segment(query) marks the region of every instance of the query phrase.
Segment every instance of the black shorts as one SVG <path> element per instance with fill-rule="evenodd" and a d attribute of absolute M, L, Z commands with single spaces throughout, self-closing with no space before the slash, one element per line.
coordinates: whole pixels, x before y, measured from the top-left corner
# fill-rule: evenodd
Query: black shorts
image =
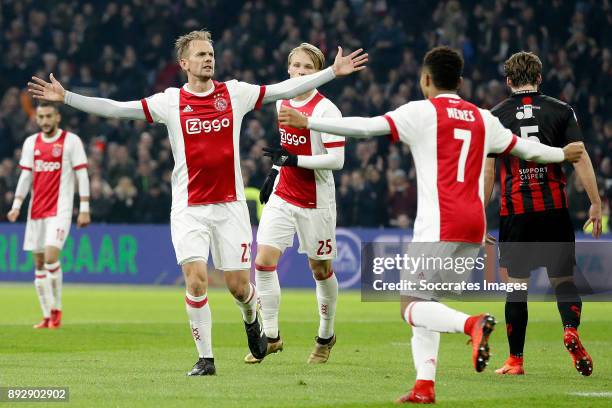
<path fill-rule="evenodd" d="M 569 213 L 565 208 L 540 212 L 534 212 L 500 217 L 499 245 L 500 253 L 500 266 L 507 267 L 509 276 L 515 278 L 529 278 L 531 270 L 544 266 L 547 270 L 549 277 L 561 277 L 572 276 L 575 264 L 575 234 Z"/>

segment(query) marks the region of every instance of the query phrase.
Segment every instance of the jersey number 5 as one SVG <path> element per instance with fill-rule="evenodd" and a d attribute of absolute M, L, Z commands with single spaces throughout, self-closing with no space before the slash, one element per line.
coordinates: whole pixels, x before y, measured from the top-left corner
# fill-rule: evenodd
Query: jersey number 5
<path fill-rule="evenodd" d="M 469 130 L 461 129 L 454 129 L 454 139 L 462 140 L 462 145 L 459 157 L 457 173 L 457 182 L 464 182 L 465 171 L 465 167 L 471 141 L 471 133 Z"/>

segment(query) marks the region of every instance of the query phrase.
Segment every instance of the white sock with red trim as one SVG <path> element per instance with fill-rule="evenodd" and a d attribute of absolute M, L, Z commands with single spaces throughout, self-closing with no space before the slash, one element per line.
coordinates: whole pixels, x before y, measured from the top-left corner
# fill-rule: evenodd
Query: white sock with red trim
<path fill-rule="evenodd" d="M 319 311 L 320 320 L 318 333 L 318 337 L 322 339 L 328 339 L 334 335 L 334 325 L 338 292 L 338 282 L 335 274 L 332 269 L 329 277 L 323 280 L 315 280 L 316 284 L 316 293 Z"/>
<path fill-rule="evenodd" d="M 45 264 L 45 268 L 48 273 L 47 275 L 50 281 L 54 302 L 51 308 L 57 310 L 62 310 L 62 296 L 63 274 L 60 262 L 58 261 L 51 264 Z"/>
<path fill-rule="evenodd" d="M 278 319 L 281 296 L 281 291 L 276 266 L 266 266 L 256 265 L 255 278 L 258 296 L 258 300 L 260 304 L 264 330 L 266 336 L 273 339 L 278 337 L 279 333 L 279 326 Z"/>
<path fill-rule="evenodd" d="M 185 298 L 187 314 L 189 318 L 192 335 L 200 358 L 213 358 L 211 329 L 212 327 L 212 321 L 210 308 L 208 302 L 207 294 L 200 296 L 193 296 L 187 292 Z"/>
<path fill-rule="evenodd" d="M 438 302 L 430 301 L 417 301 L 409 304 L 404 313 L 404 318 L 411 326 L 420 327 L 436 332 L 457 333 L 464 333 L 464 329 L 465 323 L 469 316 L 463 313 Z"/>
<path fill-rule="evenodd" d="M 243 319 L 247 324 L 251 324 L 256 320 L 256 316 L 257 298 L 255 286 L 251 283 L 249 283 L 249 294 L 245 302 L 242 302 L 235 298 L 235 303 L 237 304 L 241 311 Z"/>
<path fill-rule="evenodd" d="M 413 360 L 417 374 L 416 379 L 419 380 L 428 380 L 435 381 L 437 361 L 440 339 L 440 333 L 428 330 L 421 327 L 413 327 L 412 329 L 413 335 L 411 340 Z"/>
<path fill-rule="evenodd" d="M 36 270 L 34 283 L 37 293 L 44 318 L 50 318 L 50 311 L 53 304 L 54 303 L 50 280 L 47 275 L 47 270 Z"/>

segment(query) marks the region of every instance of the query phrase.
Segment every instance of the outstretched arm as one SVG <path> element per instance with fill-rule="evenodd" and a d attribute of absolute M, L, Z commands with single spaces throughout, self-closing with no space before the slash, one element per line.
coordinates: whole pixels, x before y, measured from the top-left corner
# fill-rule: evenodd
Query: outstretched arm
<path fill-rule="evenodd" d="M 66 91 L 61 84 L 51 73 L 50 76 L 50 83 L 37 77 L 32 77 L 32 82 L 28 82 L 28 90 L 34 99 L 37 99 L 52 102 L 61 102 L 87 113 L 105 117 L 132 119 L 138 119 L 145 120 L 145 115 L 141 101 L 118 102 L 110 99 L 89 97 Z"/>
<path fill-rule="evenodd" d="M 579 161 L 584 152 L 584 146 L 582 142 L 577 142 L 571 143 L 562 148 L 553 147 L 540 143 L 514 136 L 514 140 L 509 147 L 509 153 L 522 159 L 544 164 L 549 163 L 559 163 L 565 161 L 573 163 Z"/>
<path fill-rule="evenodd" d="M 333 66 L 316 73 L 299 77 L 289 79 L 273 85 L 267 85 L 262 103 L 269 103 L 283 99 L 290 99 L 322 85 L 332 80 L 336 77 L 345 76 L 358 71 L 365 69 L 365 64 L 368 60 L 368 54 L 361 54 L 364 49 L 359 49 L 346 56 L 342 56 L 342 48 L 338 46 L 338 51 Z"/>
<path fill-rule="evenodd" d="M 390 123 L 382 116 L 370 118 L 359 117 L 327 118 L 308 118 L 297 111 L 290 108 L 282 107 L 279 113 L 279 122 L 283 125 L 298 128 L 307 128 L 318 131 L 343 136 L 357 138 L 368 138 L 374 136 L 378 136 L 387 135 L 391 133 Z"/>

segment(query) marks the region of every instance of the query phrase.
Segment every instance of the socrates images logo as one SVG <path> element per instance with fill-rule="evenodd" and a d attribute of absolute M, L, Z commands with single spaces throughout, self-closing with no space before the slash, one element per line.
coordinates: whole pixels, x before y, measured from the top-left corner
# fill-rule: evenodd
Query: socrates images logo
<path fill-rule="evenodd" d="M 360 264 L 361 260 L 361 239 L 355 234 L 345 229 L 340 228 L 336 230 L 337 252 L 337 256 L 333 263 L 333 269 L 336 274 L 340 288 L 349 288 L 360 282 L 361 276 Z"/>

